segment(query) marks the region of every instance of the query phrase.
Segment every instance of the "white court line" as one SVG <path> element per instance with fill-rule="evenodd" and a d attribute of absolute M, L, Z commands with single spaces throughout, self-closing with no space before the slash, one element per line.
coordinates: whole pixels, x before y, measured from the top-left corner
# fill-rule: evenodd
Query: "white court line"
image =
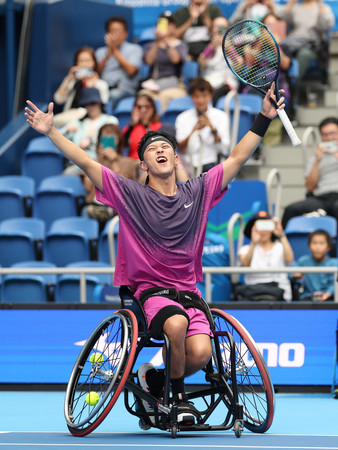
<path fill-rule="evenodd" d="M 37 447 L 38 446 L 51 447 L 55 446 L 80 447 L 84 448 L 87 447 L 130 447 L 134 448 L 143 447 L 151 447 L 188 448 L 229 448 L 233 449 L 237 448 L 254 449 L 276 449 L 309 450 L 338 450 L 338 447 L 327 447 L 291 446 L 263 446 L 241 445 L 211 445 L 202 445 L 194 444 L 190 445 L 184 444 L 180 445 L 176 444 L 131 444 L 70 444 L 60 443 L 50 444 L 42 443 L 44 444 L 32 443 L 7 443 L 1 444 L 0 442 L 0 446 L 33 446 Z"/>
<path fill-rule="evenodd" d="M 247 436 L 259 438 L 264 436 L 268 437 L 271 436 L 294 437 L 337 437 L 338 439 L 338 434 L 331 435 L 323 434 L 292 434 L 270 433 L 263 434 L 259 433 L 248 433 L 246 430 L 243 434 L 243 436 Z M 94 431 L 90 436 L 101 435 L 125 435 L 129 437 L 135 435 L 150 436 L 167 434 L 167 436 L 170 436 L 170 433 L 164 430 L 157 432 L 155 428 L 154 431 L 149 433 L 145 433 L 139 432 L 135 433 L 127 432 L 110 432 Z M 33 431 L 30 430 L 26 431 L 0 431 L 0 433 L 14 433 L 23 434 L 25 433 L 30 434 L 60 434 L 66 436 L 72 436 L 71 433 L 66 430 L 64 431 Z M 234 433 L 230 431 L 225 432 L 217 431 L 202 431 L 200 432 L 196 432 L 192 437 L 209 435 L 211 436 L 215 435 L 220 436 L 234 436 Z M 190 432 L 188 431 L 183 431 L 185 438 Z"/>
<path fill-rule="evenodd" d="M 268 432 L 264 434 L 260 433 L 250 433 L 246 430 L 243 435 L 252 437 L 275 436 L 282 436 L 291 437 L 295 436 L 304 437 L 338 437 L 338 434 L 331 435 L 323 434 L 296 434 L 274 433 L 270 433 Z M 169 432 L 162 430 L 156 431 L 155 427 L 153 432 L 147 433 L 140 431 L 135 433 L 129 432 L 100 431 L 95 431 L 91 433 L 91 436 L 100 435 L 125 435 L 130 436 L 137 435 L 148 436 L 152 436 L 156 434 L 162 435 L 163 433 L 167 433 L 169 436 Z M 179 433 L 184 433 L 184 436 L 186 436 L 190 433 L 194 433 L 194 437 L 202 435 L 215 435 L 230 436 L 234 436 L 233 432 L 229 431 L 202 431 L 190 432 L 185 430 Z M 70 432 L 66 430 L 64 431 L 34 431 L 30 430 L 24 431 L 14 431 L 12 430 L 8 431 L 0 431 L 0 433 L 8 433 L 47 434 L 60 434 L 70 436 L 72 436 Z"/>

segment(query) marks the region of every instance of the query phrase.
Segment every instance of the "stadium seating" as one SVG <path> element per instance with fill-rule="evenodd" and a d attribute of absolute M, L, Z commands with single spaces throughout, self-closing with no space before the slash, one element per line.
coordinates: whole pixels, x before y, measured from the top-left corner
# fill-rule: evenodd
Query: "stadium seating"
<path fill-rule="evenodd" d="M 45 225 L 42 220 L 34 218 L 12 218 L 14 219 L 3 220 L 0 224 L 0 264 L 5 267 L 9 267 L 13 264 L 18 262 L 32 260 L 41 260 L 43 256 L 43 246 L 45 235 Z"/>
<path fill-rule="evenodd" d="M 200 68 L 198 62 L 190 60 L 188 60 L 184 62 L 182 69 L 183 79 L 186 87 L 188 90 L 190 83 L 191 79 L 198 77 Z"/>
<path fill-rule="evenodd" d="M 3 303 L 46 303 L 54 300 L 54 293 L 56 281 L 56 274 L 8 274 L 3 277 L 1 301 Z M 27 261 L 19 263 L 13 264 L 11 268 L 56 268 L 54 264 L 42 261 Z"/>
<path fill-rule="evenodd" d="M 194 107 L 194 105 L 190 96 L 186 96 L 184 97 L 176 98 L 169 101 L 168 105 L 166 110 L 162 116 L 162 119 L 161 119 L 163 123 L 169 123 L 175 126 L 175 122 L 178 115 L 186 110 Z"/>
<path fill-rule="evenodd" d="M 132 97 L 127 97 L 120 100 L 116 107 L 112 112 L 112 113 L 119 121 L 119 126 L 121 130 L 125 127 L 124 126 L 128 125 L 131 119 L 131 113 L 135 100 L 135 96 L 130 96 Z"/>
<path fill-rule="evenodd" d="M 35 183 L 33 178 L 27 176 L 11 175 L 0 177 L 0 221 L 3 220 L 16 217 L 28 217 L 32 215 L 33 205 L 33 201 L 35 193 Z"/>
<path fill-rule="evenodd" d="M 309 253 L 308 244 L 308 237 L 311 232 L 319 229 L 323 229 L 327 231 L 331 237 L 333 242 L 333 245 L 336 246 L 337 234 L 337 220 L 330 216 L 313 217 L 304 215 L 291 218 L 288 222 L 285 228 L 285 232 L 287 236 L 294 253 L 295 260 L 301 256 Z"/>
<path fill-rule="evenodd" d="M 55 296 L 55 303 L 80 303 L 80 274 L 63 274 L 58 277 L 56 285 Z M 108 285 L 112 284 L 112 278 L 110 274 L 86 274 L 86 299 L 88 303 L 94 302 L 94 296 L 95 288 L 100 285 Z M 94 267 L 98 268 L 103 267 L 109 267 L 111 265 L 96 261 L 81 261 L 79 262 L 73 263 L 66 266 L 75 268 L 84 267 Z"/>
<path fill-rule="evenodd" d="M 34 217 L 44 220 L 48 229 L 52 222 L 57 219 L 64 217 L 77 216 L 80 212 L 83 205 L 86 192 L 79 176 L 68 176 L 61 175 L 44 178 L 37 190 L 34 201 Z"/>
<path fill-rule="evenodd" d="M 207 232 L 203 249 L 202 263 L 203 267 L 220 267 L 229 266 L 229 251 L 227 239 L 218 233 Z M 212 274 L 211 293 L 212 302 L 227 302 L 232 300 L 232 286 L 230 276 L 226 274 Z M 201 292 L 203 298 L 206 298 L 205 287 L 205 278 L 202 282 L 197 283 L 197 287 Z"/>
<path fill-rule="evenodd" d="M 54 144 L 47 137 L 44 136 L 32 139 L 23 154 L 21 164 L 21 171 L 22 175 L 31 176 L 35 181 L 37 187 L 43 179 L 47 177 L 61 174 L 64 168 L 64 157 Z"/>
<path fill-rule="evenodd" d="M 50 228 L 46 235 L 45 242 L 45 260 L 53 263 L 58 266 L 62 266 L 79 261 L 96 259 L 97 255 L 97 245 L 99 234 L 99 223 L 94 219 L 79 217 L 68 217 L 56 220 L 52 223 Z"/>
<path fill-rule="evenodd" d="M 238 94 L 239 104 L 239 115 L 240 113 L 238 132 L 236 142 L 237 142 L 247 133 L 251 126 L 257 114 L 261 111 L 263 99 L 261 95 L 257 94 L 246 93 L 244 94 Z M 230 119 L 230 123 L 232 124 L 236 107 L 235 95 L 231 100 L 229 105 Z M 225 110 L 225 104 L 226 96 L 222 96 L 217 102 L 216 107 L 222 110 Z M 234 95 L 230 91 L 231 96 Z"/>
<path fill-rule="evenodd" d="M 106 222 L 105 226 L 101 233 L 99 238 L 98 251 L 98 257 L 99 261 L 109 264 L 114 267 L 116 260 L 117 245 L 118 237 L 118 229 L 119 217 L 115 215 L 115 217 Z M 114 239 L 112 242 L 112 255 L 109 243 L 109 233 L 114 232 Z"/>
<path fill-rule="evenodd" d="M 155 40 L 155 36 L 154 27 L 148 27 L 144 29 L 143 29 L 138 39 L 138 44 L 142 46 L 143 47 L 148 43 L 152 42 Z"/>
<path fill-rule="evenodd" d="M 229 184 L 229 188 L 220 202 L 209 212 L 207 230 L 219 233 L 226 237 L 227 235 L 227 227 L 230 217 L 237 212 L 241 214 L 245 222 L 247 222 L 251 216 L 260 210 L 267 210 L 267 201 L 268 203 L 266 184 L 264 181 L 256 180 L 234 180 Z"/>

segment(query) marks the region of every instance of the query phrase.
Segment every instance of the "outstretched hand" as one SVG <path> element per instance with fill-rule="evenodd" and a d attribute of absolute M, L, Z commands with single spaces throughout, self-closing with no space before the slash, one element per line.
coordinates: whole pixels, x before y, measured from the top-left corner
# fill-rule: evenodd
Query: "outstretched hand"
<path fill-rule="evenodd" d="M 27 122 L 32 128 L 41 133 L 48 135 L 52 129 L 53 125 L 53 109 L 54 105 L 51 101 L 48 106 L 48 112 L 44 113 L 34 104 L 31 101 L 27 100 L 29 107 L 25 107 L 25 115 Z"/>
<path fill-rule="evenodd" d="M 277 114 L 277 110 L 270 100 L 270 98 L 274 100 L 277 104 L 278 105 L 278 109 L 282 109 L 285 108 L 284 98 L 283 96 L 277 101 L 275 93 L 274 94 L 275 88 L 275 82 L 273 82 L 270 88 L 267 92 L 263 101 L 263 105 L 262 112 L 265 116 L 271 119 L 273 119 Z M 283 94 L 284 90 L 280 89 L 282 90 L 279 90 L 279 94 Z"/>

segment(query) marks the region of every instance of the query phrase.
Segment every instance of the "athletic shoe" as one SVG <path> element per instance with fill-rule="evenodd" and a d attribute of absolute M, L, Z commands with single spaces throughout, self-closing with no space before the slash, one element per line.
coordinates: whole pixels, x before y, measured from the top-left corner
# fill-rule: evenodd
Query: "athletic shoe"
<path fill-rule="evenodd" d="M 188 401 L 188 396 L 185 394 L 177 394 L 173 399 L 173 406 L 177 406 L 178 410 L 177 420 L 179 424 L 188 426 L 194 424 L 200 420 L 200 414 L 198 410 L 194 407 L 192 403 Z"/>

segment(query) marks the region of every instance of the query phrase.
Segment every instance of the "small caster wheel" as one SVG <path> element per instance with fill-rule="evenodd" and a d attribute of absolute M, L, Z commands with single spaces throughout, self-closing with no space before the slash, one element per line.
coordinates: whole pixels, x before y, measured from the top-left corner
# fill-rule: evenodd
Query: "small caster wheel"
<path fill-rule="evenodd" d="M 233 430 L 237 438 L 240 438 L 243 430 L 243 428 L 241 420 L 236 420 L 234 424 Z"/>
<path fill-rule="evenodd" d="M 171 427 L 171 435 L 172 439 L 175 439 L 177 436 L 177 431 L 178 431 L 176 423 L 175 425 L 174 423 Z"/>
<path fill-rule="evenodd" d="M 146 431 L 150 429 L 152 427 L 148 424 L 147 424 L 143 418 L 140 418 L 139 422 L 139 426 L 142 430 Z"/>

